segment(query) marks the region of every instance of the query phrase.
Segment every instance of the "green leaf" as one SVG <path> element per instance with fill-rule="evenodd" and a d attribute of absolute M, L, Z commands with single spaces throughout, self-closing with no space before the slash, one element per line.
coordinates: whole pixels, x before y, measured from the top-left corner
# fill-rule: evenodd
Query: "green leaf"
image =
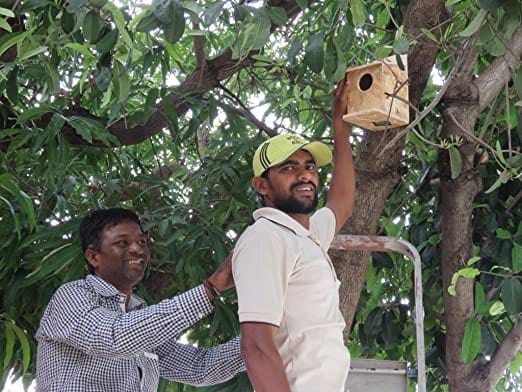
<path fill-rule="evenodd" d="M 496 233 L 496 237 L 500 239 L 511 239 L 512 236 L 511 235 L 510 231 L 501 228 L 497 228 Z"/>
<path fill-rule="evenodd" d="M 68 2 L 67 11 L 70 13 L 74 13 L 79 10 L 82 6 L 89 2 L 89 0 L 69 0 Z"/>
<path fill-rule="evenodd" d="M 360 26 L 364 25 L 366 18 L 366 11 L 363 3 L 362 0 L 349 0 L 349 7 L 351 11 L 352 17 L 352 19 L 354 26 Z"/>
<path fill-rule="evenodd" d="M 451 173 L 451 177 L 452 179 L 456 179 L 460 174 L 462 169 L 462 161 L 460 153 L 457 148 L 453 146 L 448 147 L 450 162 Z"/>
<path fill-rule="evenodd" d="M 40 118 L 44 115 L 50 112 L 54 112 L 54 107 L 47 105 L 41 105 L 43 106 L 31 108 L 26 110 L 19 116 L 17 120 L 17 124 L 23 124 L 31 120 L 35 120 Z"/>
<path fill-rule="evenodd" d="M 0 19 L 0 29 L 6 30 L 7 32 L 12 33 L 12 29 L 8 22 L 5 19 L 1 18 Z"/>
<path fill-rule="evenodd" d="M 469 267 L 461 269 L 458 273 L 460 277 L 461 276 L 469 279 L 473 279 L 477 276 L 480 275 L 480 270 L 473 268 L 472 268 Z"/>
<path fill-rule="evenodd" d="M 439 39 L 437 39 L 435 35 L 429 30 L 425 28 L 421 28 L 420 30 L 429 38 L 433 41 L 437 43 L 439 43 Z"/>
<path fill-rule="evenodd" d="M 17 80 L 18 73 L 18 69 L 17 67 L 13 69 L 13 71 L 9 73 L 8 80 L 6 84 L 6 88 L 7 96 L 11 103 L 16 104 L 18 101 L 18 78 Z"/>
<path fill-rule="evenodd" d="M 489 306 L 486 302 L 486 298 L 484 289 L 482 285 L 478 282 L 475 282 L 475 313 L 483 315 L 488 315 L 489 313 Z"/>
<path fill-rule="evenodd" d="M 518 352 L 516 356 L 514 361 L 510 364 L 509 369 L 511 373 L 515 374 L 519 374 L 522 367 L 522 352 Z"/>
<path fill-rule="evenodd" d="M 207 8 L 204 12 L 202 16 L 203 24 L 205 27 L 209 27 L 216 22 L 216 21 L 221 14 L 225 3 L 224 1 L 218 1 Z"/>
<path fill-rule="evenodd" d="M 270 33 L 271 23 L 270 19 L 263 15 L 255 18 L 245 26 L 244 30 L 241 31 L 238 37 L 233 58 L 242 58 L 252 50 L 257 50 L 264 46 L 270 37 Z"/>
<path fill-rule="evenodd" d="M 489 11 L 495 11 L 500 7 L 501 7 L 504 0 L 477 0 L 477 3 L 480 8 Z"/>
<path fill-rule="evenodd" d="M 11 326 L 10 327 L 11 322 L 6 322 L 4 323 L 5 331 L 5 337 L 6 343 L 5 348 L 4 364 L 3 366 L 5 370 L 8 366 L 12 358 L 15 341 L 15 334 Z"/>
<path fill-rule="evenodd" d="M 308 0 L 298 0 L 296 1 L 299 7 L 303 10 L 305 10 L 308 6 Z"/>
<path fill-rule="evenodd" d="M 522 272 L 522 245 L 518 244 L 517 242 L 513 242 L 512 254 L 512 258 L 513 270 L 516 273 Z"/>
<path fill-rule="evenodd" d="M 15 197 L 19 205 L 22 212 L 27 216 L 30 228 L 34 228 L 36 223 L 35 220 L 35 213 L 33 203 L 31 198 L 19 187 L 15 178 L 7 174 L 2 174 L 0 177 L 0 187 L 6 189 L 9 193 Z"/>
<path fill-rule="evenodd" d="M 159 27 L 160 25 L 159 21 L 157 19 L 153 14 L 149 14 L 141 19 L 136 26 L 136 31 L 141 32 L 148 33 L 153 30 Z"/>
<path fill-rule="evenodd" d="M 323 41 L 324 43 L 323 33 L 319 33 L 310 37 L 307 44 L 305 48 L 305 53 L 304 62 L 313 72 L 320 73 L 323 67 L 324 56 L 323 51 Z"/>
<path fill-rule="evenodd" d="M 19 55 L 17 61 L 21 62 L 32 57 L 37 55 L 48 51 L 48 47 L 44 46 L 42 47 L 37 47 L 27 51 L 21 52 L 20 50 Z"/>
<path fill-rule="evenodd" d="M 16 33 L 6 34 L 0 38 L 0 56 L 2 56 L 6 50 L 7 50 L 14 45 L 16 45 L 22 42 L 29 33 L 27 32 L 20 33 Z"/>
<path fill-rule="evenodd" d="M 469 319 L 466 324 L 463 340 L 462 347 L 462 358 L 465 363 L 471 363 L 475 358 L 479 352 L 481 343 L 481 331 L 480 322 L 475 319 Z"/>
<path fill-rule="evenodd" d="M 0 7 L 0 15 L 6 16 L 6 17 L 10 18 L 14 18 L 15 16 L 14 12 L 11 10 L 6 8 Z"/>
<path fill-rule="evenodd" d="M 303 40 L 299 38 L 295 40 L 294 40 L 290 46 L 290 48 L 288 51 L 287 56 L 287 60 L 289 64 L 294 65 L 295 63 L 295 59 L 298 53 L 302 50 L 303 44 Z"/>
<path fill-rule="evenodd" d="M 17 214 L 13 206 L 10 201 L 2 196 L 0 196 L 0 200 L 4 202 L 4 203 L 8 208 L 14 221 L 15 225 L 14 229 L 17 234 L 18 234 L 18 238 L 21 238 L 21 225 Z"/>
<path fill-rule="evenodd" d="M 267 7 L 265 11 L 269 14 L 268 15 L 274 24 L 279 25 L 285 25 L 288 20 L 288 16 L 285 9 L 281 7 Z"/>
<path fill-rule="evenodd" d="M 517 278 L 511 278 L 506 281 L 502 287 L 501 291 L 501 295 L 502 301 L 508 313 L 515 315 L 522 312 L 522 284 Z"/>
<path fill-rule="evenodd" d="M 477 14 L 473 20 L 463 31 L 458 34 L 463 37 L 468 37 L 472 35 L 478 31 L 482 25 L 487 15 L 487 11 L 481 9 Z"/>
<path fill-rule="evenodd" d="M 108 10 L 112 14 L 113 20 L 122 38 L 128 47 L 132 48 L 134 43 L 129 34 L 126 27 L 127 23 L 121 11 L 116 6 L 113 2 L 109 1 L 103 7 L 104 10 Z"/>
<path fill-rule="evenodd" d="M 185 22 L 184 11 L 178 2 L 171 2 L 169 9 L 169 23 L 162 23 L 162 28 L 164 32 L 166 40 L 173 44 L 179 41 L 183 34 L 185 30 Z"/>
<path fill-rule="evenodd" d="M 328 40 L 324 54 L 324 73 L 327 78 L 330 78 L 335 72 L 337 68 L 337 50 L 333 41 L 334 40 Z"/>
<path fill-rule="evenodd" d="M 29 343 L 27 337 L 23 331 L 15 324 L 11 322 L 11 327 L 12 327 L 21 344 L 22 348 L 23 358 L 23 373 L 26 373 L 30 363 L 31 359 L 31 353 Z"/>
<path fill-rule="evenodd" d="M 393 51 L 394 53 L 399 55 L 407 53 L 409 49 L 409 43 L 407 38 L 403 36 L 393 43 Z"/>
<path fill-rule="evenodd" d="M 96 47 L 97 51 L 101 53 L 105 53 L 111 50 L 116 44 L 119 36 L 119 32 L 117 28 L 113 30 L 112 30 L 106 34 L 97 42 Z"/>
<path fill-rule="evenodd" d="M 82 54 L 88 58 L 92 58 L 96 57 L 89 51 L 89 46 L 84 44 L 76 43 L 69 43 L 65 44 L 65 47 L 70 48 Z"/>
<path fill-rule="evenodd" d="M 500 301 L 494 301 L 491 306 L 489 310 L 489 314 L 493 316 L 496 316 L 501 314 L 505 312 L 506 309 L 505 308 L 504 304 Z"/>
<path fill-rule="evenodd" d="M 376 308 L 368 315 L 364 323 L 364 331 L 367 336 L 376 336 L 380 334 L 382 329 L 383 319 L 383 310 L 379 308 Z"/>
<path fill-rule="evenodd" d="M 83 21 L 82 28 L 83 34 L 86 40 L 91 43 L 95 43 L 99 36 L 103 27 L 103 21 L 97 13 L 93 11 L 89 11 L 85 16 Z"/>
<path fill-rule="evenodd" d="M 81 137 L 90 144 L 93 141 L 91 132 L 89 128 L 84 126 L 83 122 L 78 120 L 72 119 L 68 119 L 68 123 L 72 126 Z"/>

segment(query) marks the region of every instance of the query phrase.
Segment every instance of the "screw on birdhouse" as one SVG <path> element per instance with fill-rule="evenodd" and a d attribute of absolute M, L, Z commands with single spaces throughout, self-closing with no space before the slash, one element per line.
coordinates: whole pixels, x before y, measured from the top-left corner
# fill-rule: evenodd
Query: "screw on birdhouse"
<path fill-rule="evenodd" d="M 355 82 L 350 85 L 348 93 L 349 99 L 346 113 L 342 118 L 347 122 L 372 131 L 380 131 L 391 128 L 407 125 L 409 120 L 408 83 L 407 66 L 402 69 L 397 63 L 395 55 L 386 59 L 362 66 L 350 68 L 346 71 L 348 79 Z M 401 59 L 403 65 L 407 64 L 405 54 Z"/>

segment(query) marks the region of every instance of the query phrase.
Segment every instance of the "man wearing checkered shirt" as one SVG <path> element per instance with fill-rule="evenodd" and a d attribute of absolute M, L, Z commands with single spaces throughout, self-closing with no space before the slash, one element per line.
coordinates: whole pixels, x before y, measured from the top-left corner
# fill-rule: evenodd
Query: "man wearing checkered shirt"
<path fill-rule="evenodd" d="M 209 385 L 225 382 L 245 369 L 240 353 L 238 337 L 215 348 L 205 349 L 177 343 L 176 338 L 180 333 L 210 313 L 213 307 L 211 302 L 220 291 L 234 286 L 229 258 L 201 285 L 180 295 L 148 307 L 144 300 L 132 294 L 133 287 L 141 280 L 150 258 L 148 242 L 138 217 L 131 211 L 118 208 L 92 211 L 80 224 L 80 237 L 90 274 L 84 279 L 63 284 L 56 292 L 47 307 L 36 335 L 38 341 L 37 364 L 37 390 L 64 392 L 156 391 L 160 377 L 193 385 Z"/>

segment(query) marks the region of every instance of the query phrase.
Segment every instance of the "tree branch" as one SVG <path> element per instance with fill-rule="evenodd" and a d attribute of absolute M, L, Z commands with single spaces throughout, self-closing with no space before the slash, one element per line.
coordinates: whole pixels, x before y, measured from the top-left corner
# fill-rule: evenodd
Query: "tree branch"
<path fill-rule="evenodd" d="M 522 348 L 522 316 L 519 316 L 515 325 L 505 338 L 503 339 L 491 360 L 486 366 L 487 372 L 488 373 L 491 387 L 494 387 L 510 363 L 514 360 L 516 355 Z"/>
<path fill-rule="evenodd" d="M 178 117 L 185 114 L 194 100 L 201 99 L 206 93 L 219 86 L 220 82 L 249 66 L 255 61 L 250 56 L 256 52 L 252 52 L 240 61 L 233 59 L 231 50 L 227 50 L 212 60 L 206 61 L 206 67 L 202 70 L 198 67 L 166 98 L 175 109 Z M 161 101 L 156 107 L 155 112 L 145 124 L 140 124 L 129 128 L 123 118 L 108 127 L 108 131 L 119 140 L 120 145 L 125 146 L 138 144 L 150 138 L 161 131 L 167 124 L 164 112 L 164 105 Z M 108 146 L 99 141 L 88 143 L 72 128 L 67 123 L 63 128 L 63 133 L 71 144 L 84 145 L 107 148 Z M 284 7 L 290 21 L 302 11 L 295 0 L 272 0 L 266 5 Z M 66 115 L 78 115 L 88 117 L 105 126 L 107 119 L 94 116 L 83 109 L 78 110 L 69 110 Z M 0 139 L 0 149 L 9 142 Z M 282 27 L 272 24 L 272 30 Z"/>
<path fill-rule="evenodd" d="M 229 111 L 236 113 L 240 116 L 245 118 L 252 122 L 256 127 L 264 132 L 271 137 L 276 136 L 278 133 L 276 129 L 273 129 L 260 120 L 256 118 L 254 114 L 247 109 L 242 110 L 226 104 L 222 103 L 218 103 L 218 105 Z"/>
<path fill-rule="evenodd" d="M 517 65 L 521 63 L 520 57 L 522 54 L 522 27 L 519 27 L 517 31 L 514 33 L 509 42 L 508 49 L 504 55 L 495 59 L 487 69 L 481 73 L 480 77 L 473 82 L 477 90 L 481 92 L 479 100 L 479 111 L 481 112 L 489 105 L 491 101 L 497 97 L 505 83 L 512 77 L 513 71 Z"/>

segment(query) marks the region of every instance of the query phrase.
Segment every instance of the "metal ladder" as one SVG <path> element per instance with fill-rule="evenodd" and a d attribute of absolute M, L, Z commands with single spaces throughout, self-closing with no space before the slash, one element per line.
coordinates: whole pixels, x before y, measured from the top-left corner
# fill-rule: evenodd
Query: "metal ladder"
<path fill-rule="evenodd" d="M 424 315 L 422 289 L 421 260 L 420 255 L 415 247 L 409 242 L 399 238 L 380 236 L 345 235 L 341 234 L 335 237 L 329 249 L 342 250 L 349 250 L 379 252 L 396 252 L 401 254 L 408 258 L 414 265 L 415 314 L 417 357 L 417 366 L 418 370 L 417 381 L 417 391 L 422 392 L 426 392 L 425 346 L 424 341 Z"/>

